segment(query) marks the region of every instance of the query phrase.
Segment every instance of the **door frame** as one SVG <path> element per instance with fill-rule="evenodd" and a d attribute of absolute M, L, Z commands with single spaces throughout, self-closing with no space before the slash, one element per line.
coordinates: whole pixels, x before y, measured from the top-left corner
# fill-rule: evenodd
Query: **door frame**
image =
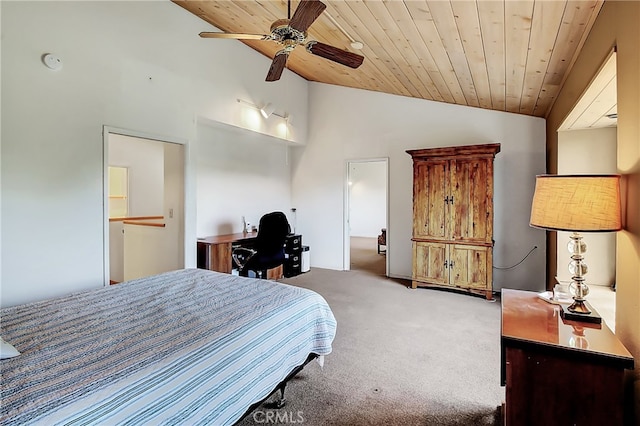
<path fill-rule="evenodd" d="M 136 138 L 145 139 L 165 143 L 179 144 L 183 146 L 183 160 L 184 164 L 182 177 L 183 183 L 182 211 L 183 223 L 183 227 L 181 231 L 183 236 L 183 263 L 186 268 L 188 238 L 187 237 L 187 221 L 186 216 L 188 187 L 187 189 L 188 162 L 189 154 L 188 149 L 189 145 L 187 140 L 173 137 L 128 129 L 119 128 L 111 126 L 103 125 L 103 172 L 102 176 L 103 190 L 103 286 L 110 286 L 109 232 L 108 187 L 109 145 L 109 136 L 113 134 Z"/>
<path fill-rule="evenodd" d="M 385 217 L 386 215 L 385 225 L 387 232 L 386 238 L 388 244 L 390 239 L 389 218 L 389 157 L 377 157 L 373 158 L 353 159 L 345 159 L 344 197 L 343 220 L 343 271 L 350 271 L 350 206 L 351 202 L 350 197 L 350 168 L 352 164 L 376 162 L 383 162 L 385 166 L 385 190 L 386 194 Z M 390 252 L 387 244 L 385 259 L 385 275 L 389 277 Z"/>

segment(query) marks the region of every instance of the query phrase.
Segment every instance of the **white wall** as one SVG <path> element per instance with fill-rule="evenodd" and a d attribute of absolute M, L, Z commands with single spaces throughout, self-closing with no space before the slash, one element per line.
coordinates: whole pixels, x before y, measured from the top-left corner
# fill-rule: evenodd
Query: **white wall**
<path fill-rule="evenodd" d="M 292 219 L 290 215 L 291 201 L 291 178 L 289 160 L 289 146 L 266 136 L 219 125 L 212 124 L 198 125 L 198 141 L 199 153 L 197 163 L 197 233 L 198 237 L 242 232 L 243 218 L 252 224 L 257 226 L 262 215 L 271 211 L 282 211 L 287 215 L 292 226 Z"/>
<path fill-rule="evenodd" d="M 349 164 L 349 188 L 350 194 L 349 203 L 350 211 L 349 215 L 350 235 L 362 237 L 377 237 L 380 233 L 382 228 L 386 228 L 386 213 L 387 209 L 386 190 L 387 183 L 386 178 L 386 161 L 354 161 Z"/>
<path fill-rule="evenodd" d="M 124 265 L 123 272 L 124 280 L 130 280 L 173 270 L 177 269 L 176 264 L 175 252 L 176 252 L 175 242 L 167 231 L 166 227 L 160 227 L 131 224 L 124 224 Z"/>
<path fill-rule="evenodd" d="M 168 271 L 183 268 L 185 264 L 184 259 L 184 225 L 185 221 L 184 210 L 184 189 L 185 185 L 184 176 L 184 170 L 185 158 L 183 145 L 174 143 L 163 143 L 164 153 L 164 189 L 163 212 L 165 228 L 164 227 L 165 254 L 163 268 Z"/>
<path fill-rule="evenodd" d="M 604 128 L 558 132 L 558 174 L 617 174 L 617 129 L 613 127 Z M 588 273 L 584 276 L 588 285 L 602 285 L 611 286 L 615 282 L 616 256 L 616 233 L 582 233 L 584 241 L 587 245 L 587 251 L 585 255 L 585 262 L 588 266 Z M 568 265 L 571 260 L 566 246 L 569 241 L 569 232 L 558 232 L 557 269 L 557 276 L 560 281 L 571 282 L 571 275 L 568 270 Z"/>
<path fill-rule="evenodd" d="M 405 150 L 410 149 L 500 142 L 503 148 L 495 160 L 494 211 L 494 266 L 510 266 L 518 262 L 536 245 L 536 250 L 520 265 L 510 270 L 494 270 L 494 290 L 502 287 L 541 290 L 545 287 L 545 232 L 528 226 L 536 174 L 545 172 L 545 123 L 543 119 L 389 95 L 316 83 L 310 83 L 309 135 L 306 147 L 294 149 L 293 178 L 293 200 L 298 210 L 298 228 L 313 251 L 312 266 L 336 269 L 343 269 L 343 205 L 346 158 L 389 158 L 389 201 L 388 250 L 389 274 L 395 277 L 410 278 L 412 266 L 411 240 L 412 214 L 412 162 Z"/>
<path fill-rule="evenodd" d="M 129 189 L 128 199 L 129 203 L 129 216 L 155 216 L 162 215 L 164 200 L 164 150 L 163 143 L 154 141 L 114 134 L 109 135 L 109 166 L 128 167 Z"/>
<path fill-rule="evenodd" d="M 196 139 L 196 116 L 242 126 L 243 110 L 235 99 L 242 98 L 257 103 L 272 102 L 280 112 L 294 112 L 296 121 L 289 137 L 303 144 L 307 129 L 308 83 L 286 70 L 278 83 L 263 82 L 271 61 L 236 40 L 202 40 L 197 33 L 213 29 L 210 25 L 169 1 L 99 2 L 1 2 L 2 100 L 2 181 L 2 307 L 103 286 L 104 277 L 103 156 L 102 129 L 104 125 L 157 135 L 161 139 L 186 141 L 187 147 L 185 198 L 185 266 L 196 266 L 195 159 L 199 157 Z M 41 62 L 41 55 L 52 51 L 63 60 L 61 71 L 48 70 Z M 255 124 L 260 131 L 277 135 L 279 130 L 277 116 Z"/>
<path fill-rule="evenodd" d="M 122 221 L 109 222 L 109 277 L 110 281 L 120 282 L 124 281 L 124 225 Z"/>

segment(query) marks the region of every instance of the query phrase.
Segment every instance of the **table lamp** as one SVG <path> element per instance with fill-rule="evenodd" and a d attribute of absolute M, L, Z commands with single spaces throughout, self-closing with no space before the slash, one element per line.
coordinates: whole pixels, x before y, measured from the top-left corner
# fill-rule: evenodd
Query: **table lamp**
<path fill-rule="evenodd" d="M 538 175 L 531 210 L 530 225 L 541 229 L 559 231 L 572 231 L 567 247 L 571 255 L 569 270 L 572 275 L 572 281 L 569 287 L 574 302 L 562 312 L 572 319 L 600 322 L 600 318 L 594 314 L 585 302 L 589 289 L 583 280 L 588 269 L 583 256 L 586 251 L 586 244 L 582 239 L 580 232 L 606 232 L 621 230 L 620 175 Z"/>

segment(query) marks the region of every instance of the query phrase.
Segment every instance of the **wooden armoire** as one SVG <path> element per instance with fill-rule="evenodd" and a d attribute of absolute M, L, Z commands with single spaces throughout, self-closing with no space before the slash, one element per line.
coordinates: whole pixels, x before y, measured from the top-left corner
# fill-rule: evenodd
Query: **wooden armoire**
<path fill-rule="evenodd" d="M 493 163 L 495 155 L 500 151 L 500 144 L 491 144 L 462 146 L 415 150 L 407 150 L 413 160 L 413 260 L 412 287 L 436 287 L 452 289 L 482 295 L 492 300 L 493 196 Z"/>

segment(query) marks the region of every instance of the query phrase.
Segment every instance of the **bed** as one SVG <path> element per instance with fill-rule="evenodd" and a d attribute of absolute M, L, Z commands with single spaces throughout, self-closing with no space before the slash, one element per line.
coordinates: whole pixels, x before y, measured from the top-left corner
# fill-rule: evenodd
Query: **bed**
<path fill-rule="evenodd" d="M 101 289 L 1 310 L 0 336 L 20 351 L 22 355 L 0 361 L 2 375 L 0 425 L 26 424 L 205 424 L 228 425 L 238 421 L 313 357 L 329 355 L 336 328 L 335 319 L 326 301 L 313 291 L 270 281 L 245 278 L 198 269 L 185 269 L 131 281 Z"/>

